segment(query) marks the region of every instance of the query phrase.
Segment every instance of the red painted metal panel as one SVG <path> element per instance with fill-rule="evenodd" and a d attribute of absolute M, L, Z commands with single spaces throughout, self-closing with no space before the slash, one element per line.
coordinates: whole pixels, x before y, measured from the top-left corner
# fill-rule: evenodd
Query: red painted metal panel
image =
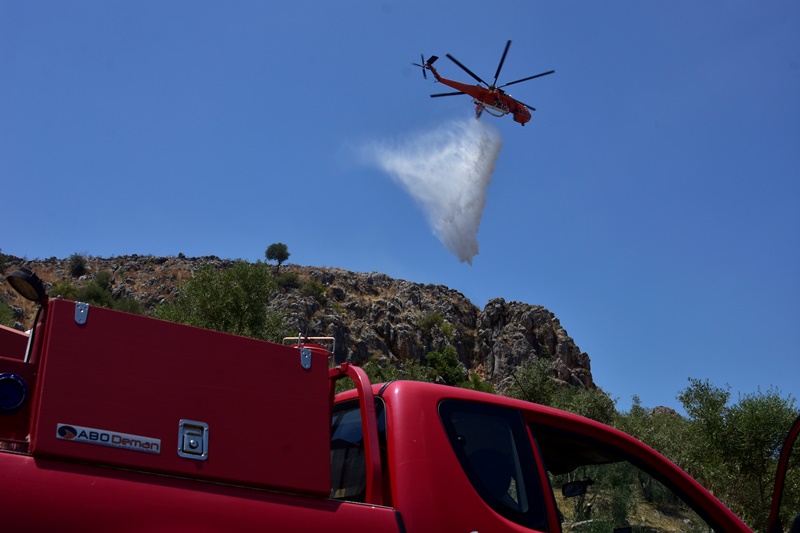
<path fill-rule="evenodd" d="M 421 383 L 400 381 L 389 384 L 381 395 L 387 406 L 387 426 L 392 437 L 388 442 L 388 467 L 391 474 L 391 491 L 394 505 L 403 513 L 405 523 L 410 531 L 418 527 L 435 526 L 441 531 L 531 531 L 500 516 L 486 505 L 471 486 L 452 451 L 438 415 L 438 404 L 446 398 L 490 403 L 520 410 L 526 420 L 582 434 L 606 443 L 623 453 L 636 458 L 669 481 L 701 506 L 709 517 L 726 531 L 750 531 L 745 524 L 698 483 L 671 462 L 639 441 L 619 431 L 586 418 L 532 403 L 468 390 Z M 351 390 L 338 398 L 343 400 L 354 396 Z M 541 477 L 546 495 L 550 490 L 545 478 Z M 427 501 L 436 501 L 435 509 L 427 505 Z M 376 384 L 373 391 L 378 392 L 382 386 Z"/>
<path fill-rule="evenodd" d="M 85 325 L 75 321 L 75 303 L 63 300 L 51 301 L 44 327 L 38 334 L 44 335 L 31 450 L 35 456 L 57 456 L 130 468 L 324 495 L 330 491 L 329 441 L 330 415 L 326 358 L 321 354 L 312 355 L 310 370 L 302 367 L 298 349 L 99 308 L 90 307 Z M 204 460 L 179 457 L 179 422 L 182 418 L 208 424 L 208 457 Z M 74 431 L 57 434 L 60 425 L 69 425 Z M 107 444 L 128 445 L 125 449 Z"/>
<path fill-rule="evenodd" d="M 387 453 L 391 475 L 392 494 L 395 507 L 401 511 L 407 531 L 479 532 L 532 533 L 530 529 L 506 519 L 488 506 L 472 486 L 453 451 L 438 414 L 438 404 L 448 398 L 503 403 L 503 397 L 462 389 L 408 381 L 391 382 L 381 395 L 387 406 L 387 426 L 390 436 Z"/>
<path fill-rule="evenodd" d="M 1 325 L 0 326 L 0 357 L 23 360 L 29 337 L 26 333 Z"/>
<path fill-rule="evenodd" d="M 0 528 L 5 531 L 159 532 L 209 532 L 213 531 L 305 533 L 316 531 L 335 533 L 350 533 L 358 531 L 399 532 L 397 513 L 390 508 L 284 494 L 268 491 L 139 473 L 0 452 Z M 433 528 L 417 530 L 434 533 Z"/>

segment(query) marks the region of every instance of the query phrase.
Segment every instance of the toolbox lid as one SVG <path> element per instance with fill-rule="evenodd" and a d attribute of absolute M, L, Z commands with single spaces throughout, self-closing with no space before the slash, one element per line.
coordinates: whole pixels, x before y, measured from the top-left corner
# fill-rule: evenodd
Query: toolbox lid
<path fill-rule="evenodd" d="M 83 306 L 67 300 L 52 300 L 48 308 L 35 397 L 31 449 L 32 453 L 196 478 L 328 496 L 330 488 L 330 408 L 327 355 L 314 351 L 301 357 L 296 348 L 95 307 Z"/>

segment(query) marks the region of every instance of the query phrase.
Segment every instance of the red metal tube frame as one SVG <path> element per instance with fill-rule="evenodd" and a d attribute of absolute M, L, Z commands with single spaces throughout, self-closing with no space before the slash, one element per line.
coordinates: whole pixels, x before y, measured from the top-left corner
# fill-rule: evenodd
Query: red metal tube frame
<path fill-rule="evenodd" d="M 382 475 L 374 397 L 369 379 L 365 372 L 361 368 L 343 362 L 341 365 L 334 367 L 329 370 L 331 401 L 335 394 L 335 382 L 344 377 L 349 377 L 355 384 L 358 394 L 363 434 L 366 466 L 366 503 L 378 505 L 382 505 Z"/>
<path fill-rule="evenodd" d="M 794 422 L 787 436 L 783 446 L 776 472 L 776 478 L 770 515 L 768 521 L 768 526 L 767 530 L 769 533 L 782 532 L 783 529 L 780 518 L 779 513 L 789 461 L 795 441 L 800 433 L 800 415 Z"/>

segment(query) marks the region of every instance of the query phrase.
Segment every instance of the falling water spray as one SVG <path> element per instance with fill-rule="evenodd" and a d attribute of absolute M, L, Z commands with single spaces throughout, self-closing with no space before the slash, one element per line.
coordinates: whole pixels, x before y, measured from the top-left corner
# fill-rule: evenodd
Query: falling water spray
<path fill-rule="evenodd" d="M 502 138 L 498 130 L 492 126 L 473 119 L 447 123 L 434 130 L 413 136 L 392 144 L 373 144 L 368 149 L 370 158 L 404 188 L 421 207 L 434 233 L 449 251 L 461 261 L 471 264 L 479 250 L 477 235 L 490 184 L 502 143 Z"/>

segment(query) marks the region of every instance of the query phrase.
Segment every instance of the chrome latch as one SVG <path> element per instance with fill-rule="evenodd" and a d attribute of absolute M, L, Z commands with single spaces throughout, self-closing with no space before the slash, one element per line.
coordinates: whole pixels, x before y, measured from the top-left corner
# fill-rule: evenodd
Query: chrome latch
<path fill-rule="evenodd" d="M 90 304 L 81 302 L 76 302 L 75 313 L 74 317 L 75 321 L 78 325 L 84 325 L 87 320 Z"/>
<path fill-rule="evenodd" d="M 307 370 L 311 368 L 312 358 L 312 351 L 307 348 L 301 348 L 300 352 L 301 358 L 301 367 Z"/>
<path fill-rule="evenodd" d="M 183 419 L 179 421 L 178 454 L 181 457 L 199 460 L 205 460 L 208 455 L 208 425 L 202 422 Z"/>

